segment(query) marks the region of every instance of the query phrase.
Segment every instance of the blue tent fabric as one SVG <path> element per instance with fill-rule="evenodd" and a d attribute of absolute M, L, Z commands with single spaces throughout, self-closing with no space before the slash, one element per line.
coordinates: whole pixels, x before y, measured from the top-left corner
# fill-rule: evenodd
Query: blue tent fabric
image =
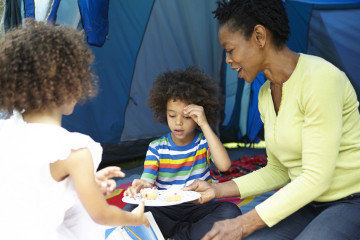
<path fill-rule="evenodd" d="M 110 24 L 109 38 L 101 48 L 95 46 L 91 47 L 95 57 L 94 69 L 99 78 L 99 92 L 95 99 L 85 105 L 81 105 L 77 106 L 73 114 L 63 118 L 63 123 L 64 127 L 72 131 L 79 131 L 89 135 L 97 141 L 103 143 L 119 143 L 124 123 L 124 117 L 129 95 L 136 59 L 143 37 L 148 18 L 151 11 L 153 2 L 148 0 L 135 1 L 131 0 L 124 0 L 120 1 L 110 1 L 109 18 L 110 22 L 122 24 Z"/>
<path fill-rule="evenodd" d="M 260 117 L 260 113 L 258 109 L 258 97 L 259 91 L 262 85 L 265 83 L 266 79 L 263 73 L 264 72 L 260 72 L 252 83 L 251 86 L 251 95 L 248 114 L 247 135 L 251 143 L 257 143 L 261 140 L 259 134 L 263 126 L 263 124 Z"/>
<path fill-rule="evenodd" d="M 33 18 L 34 20 L 35 16 L 35 5 L 34 0 L 24 0 L 25 19 L 26 18 Z"/>
<path fill-rule="evenodd" d="M 108 16 L 109 4 L 109 0 L 78 0 L 79 8 L 81 13 L 83 24 L 84 29 L 86 33 L 88 43 L 94 45 L 98 46 L 102 46 L 104 43 L 108 34 L 109 24 Z"/>
<path fill-rule="evenodd" d="M 164 71 L 185 68 L 194 64 L 220 83 L 226 98 L 220 133 L 222 139 L 240 140 L 245 138 L 252 142 L 259 141 L 262 125 L 257 107 L 258 92 L 265 79 L 261 72 L 250 86 L 237 77 L 237 72 L 224 65 L 224 51 L 218 41 L 218 24 L 211 13 L 216 7 L 216 0 L 183 0 L 179 1 L 157 0 L 123 0 L 119 1 L 99 0 L 54 0 L 51 12 L 48 18 L 56 20 L 56 24 L 63 24 L 84 29 L 91 49 L 95 55 L 94 70 L 99 79 L 99 94 L 93 99 L 85 104 L 76 107 L 73 115 L 64 117 L 63 122 L 64 127 L 71 131 L 75 131 L 90 135 L 94 140 L 103 144 L 105 156 L 104 162 L 110 152 L 115 160 L 126 159 L 132 154 L 145 155 L 148 142 L 168 132 L 168 126 L 153 122 L 153 116 L 147 105 L 147 95 L 157 75 Z M 360 54 L 360 29 L 358 25 L 360 21 L 360 0 L 284 0 L 290 23 L 291 34 L 287 44 L 293 51 L 316 55 L 327 59 L 346 73 L 352 82 L 360 97 L 360 69 L 357 65 Z M 24 0 L 22 17 L 35 17 L 34 0 Z M 141 141 L 145 147 L 129 154 Z"/>
<path fill-rule="evenodd" d="M 55 22 L 56 21 L 57 13 L 60 2 L 60 0 L 53 0 L 52 5 L 52 7 L 49 15 L 47 20 L 51 22 Z"/>
<path fill-rule="evenodd" d="M 287 0 L 285 5 L 289 17 L 291 33 L 288 43 L 289 48 L 297 52 L 302 52 L 322 57 L 332 63 L 346 73 L 353 85 L 358 96 L 360 96 L 360 69 L 357 64 L 360 54 L 360 49 L 359 45 L 360 37 L 360 27 L 358 23 L 360 22 L 360 0 L 348 0 L 338 1 L 334 0 L 330 1 L 320 0 L 315 1 L 305 0 Z"/>
<path fill-rule="evenodd" d="M 163 0 L 161 1 L 155 1 L 145 32 L 143 41 L 140 48 L 136 61 L 135 71 L 132 79 L 130 95 L 132 99 L 128 103 L 125 115 L 125 123 L 121 138 L 121 142 L 126 141 L 134 141 L 138 139 L 144 139 L 162 135 L 169 131 L 168 126 L 153 122 L 153 114 L 147 106 L 147 96 L 154 80 L 161 72 L 169 70 L 182 69 L 192 65 L 196 65 L 211 77 L 219 81 L 223 52 L 223 50 L 218 41 L 218 24 L 211 12 L 216 6 L 216 0 L 197 0 L 167 1 Z"/>
<path fill-rule="evenodd" d="M 16 27 L 22 24 L 22 19 L 20 6 L 21 6 L 21 2 L 19 5 L 19 1 L 17 0 L 6 0 L 6 2 L 4 14 L 4 28 L 5 32 L 12 28 Z"/>

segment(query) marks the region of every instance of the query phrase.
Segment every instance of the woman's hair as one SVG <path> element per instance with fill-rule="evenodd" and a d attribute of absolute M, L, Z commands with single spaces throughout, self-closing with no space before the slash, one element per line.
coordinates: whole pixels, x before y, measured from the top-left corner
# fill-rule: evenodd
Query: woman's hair
<path fill-rule="evenodd" d="M 211 126 L 215 127 L 219 120 L 219 113 L 222 107 L 222 101 L 223 99 L 220 95 L 218 85 L 215 81 L 206 75 L 205 73 L 194 67 L 190 67 L 185 70 L 168 71 L 161 74 L 157 77 L 149 94 L 148 101 L 148 105 L 154 113 L 154 120 L 166 124 L 167 122 L 167 103 L 170 99 L 183 101 L 187 103 L 202 106 L 206 115 L 207 120 Z"/>
<path fill-rule="evenodd" d="M 222 1 L 217 1 L 218 5 L 217 9 L 213 13 L 221 26 L 227 24 L 231 32 L 235 32 L 241 30 L 247 40 L 251 37 L 255 26 L 259 24 L 262 25 L 272 32 L 272 39 L 275 46 L 280 49 L 283 47 L 290 34 L 289 22 L 285 8 L 282 0 L 229 0 L 231 1 L 224 0 Z"/>
<path fill-rule="evenodd" d="M 82 32 L 63 26 L 48 25 L 44 23 L 33 22 L 32 24 L 22 28 L 18 28 L 8 31 L 0 41 L 0 109 L 8 110 L 10 114 L 15 110 L 43 110 L 48 108 L 57 107 L 72 100 L 83 100 L 96 94 L 96 79 L 91 70 L 91 64 L 93 60 L 93 56 L 90 50 L 86 46 Z"/>

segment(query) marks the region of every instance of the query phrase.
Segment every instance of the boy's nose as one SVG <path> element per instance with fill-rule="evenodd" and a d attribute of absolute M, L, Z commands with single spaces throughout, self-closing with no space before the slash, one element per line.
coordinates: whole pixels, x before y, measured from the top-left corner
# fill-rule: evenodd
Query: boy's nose
<path fill-rule="evenodd" d="M 177 117 L 175 122 L 177 126 L 178 125 L 182 125 L 182 122 L 181 117 Z"/>

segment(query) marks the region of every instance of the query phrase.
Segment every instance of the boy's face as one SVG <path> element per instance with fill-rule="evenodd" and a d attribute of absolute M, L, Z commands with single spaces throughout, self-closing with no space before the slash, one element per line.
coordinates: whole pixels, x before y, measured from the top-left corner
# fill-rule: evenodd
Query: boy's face
<path fill-rule="evenodd" d="M 170 99 L 167 103 L 167 119 L 168 125 L 171 131 L 171 136 L 174 143 L 179 146 L 183 146 L 189 144 L 194 139 L 195 135 L 195 129 L 197 125 L 191 117 L 184 114 L 184 108 L 189 104 L 181 100 L 176 100 Z"/>

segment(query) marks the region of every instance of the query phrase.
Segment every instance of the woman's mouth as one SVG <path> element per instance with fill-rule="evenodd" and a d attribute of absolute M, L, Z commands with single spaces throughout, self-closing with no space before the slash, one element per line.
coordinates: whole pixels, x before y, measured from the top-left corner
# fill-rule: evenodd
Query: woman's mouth
<path fill-rule="evenodd" d="M 242 73 L 242 68 L 237 68 L 236 71 L 238 71 L 238 78 L 243 78 L 241 77 Z"/>

